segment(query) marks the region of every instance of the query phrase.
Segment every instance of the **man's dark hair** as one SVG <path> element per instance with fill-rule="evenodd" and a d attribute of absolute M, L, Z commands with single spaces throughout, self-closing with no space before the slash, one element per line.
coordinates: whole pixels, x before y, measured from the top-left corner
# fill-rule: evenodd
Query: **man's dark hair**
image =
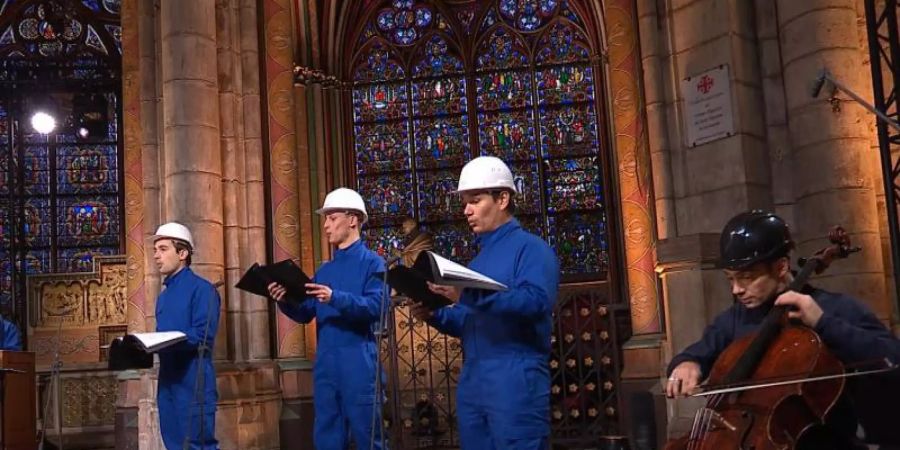
<path fill-rule="evenodd" d="M 509 195 L 509 199 L 508 206 L 506 210 L 512 215 L 514 215 L 517 209 L 517 206 L 515 200 L 516 193 L 507 189 L 491 190 L 490 192 L 495 201 L 499 201 L 502 192 L 507 192 Z"/>
<path fill-rule="evenodd" d="M 188 252 L 188 255 L 185 261 L 186 262 L 186 266 L 190 266 L 192 262 L 192 250 L 190 246 L 186 242 L 176 239 L 172 239 L 173 245 L 176 251 L 179 252 L 183 250 Z"/>

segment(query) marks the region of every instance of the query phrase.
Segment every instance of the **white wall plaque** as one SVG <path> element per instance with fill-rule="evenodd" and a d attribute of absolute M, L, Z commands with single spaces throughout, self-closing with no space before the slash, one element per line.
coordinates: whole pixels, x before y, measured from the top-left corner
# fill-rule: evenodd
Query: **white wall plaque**
<path fill-rule="evenodd" d="M 681 81 L 681 89 L 684 100 L 684 131 L 687 147 L 695 147 L 719 139 L 734 135 L 734 126 L 731 91 L 731 83 L 728 64 L 720 66 L 694 76 L 688 77 Z"/>

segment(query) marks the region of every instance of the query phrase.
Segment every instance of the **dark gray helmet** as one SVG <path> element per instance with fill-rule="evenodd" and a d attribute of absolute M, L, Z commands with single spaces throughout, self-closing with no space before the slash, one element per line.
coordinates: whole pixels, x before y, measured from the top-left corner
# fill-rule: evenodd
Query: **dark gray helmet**
<path fill-rule="evenodd" d="M 731 219 L 723 229 L 720 239 L 720 255 L 719 268 L 738 270 L 745 269 L 757 263 L 771 261 L 787 255 L 794 247 L 787 224 L 775 214 L 758 210 L 755 210 L 739 214 Z"/>

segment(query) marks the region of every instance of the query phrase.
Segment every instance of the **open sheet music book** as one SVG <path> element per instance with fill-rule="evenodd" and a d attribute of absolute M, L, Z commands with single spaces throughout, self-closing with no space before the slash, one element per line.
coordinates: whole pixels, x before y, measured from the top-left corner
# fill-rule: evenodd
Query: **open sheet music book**
<path fill-rule="evenodd" d="M 177 331 L 168 331 L 164 332 L 132 333 L 118 339 L 123 339 L 127 341 L 131 341 L 144 351 L 149 353 L 153 353 L 165 348 L 183 341 L 187 338 L 184 332 Z"/>
<path fill-rule="evenodd" d="M 421 253 L 419 257 L 420 259 L 424 254 L 429 260 L 434 283 L 459 287 L 464 288 L 473 288 L 498 291 L 504 291 L 508 289 L 507 286 L 484 275 L 443 257 L 435 253 L 429 251 Z"/>
<path fill-rule="evenodd" d="M 500 291 L 508 289 L 505 285 L 490 278 L 431 252 L 426 251 L 419 254 L 412 267 L 398 266 L 391 268 L 388 272 L 388 284 L 398 292 L 416 302 L 423 304 L 432 310 L 453 304 L 451 300 L 428 289 L 428 282 L 465 288 L 474 288 Z"/>
<path fill-rule="evenodd" d="M 135 333 L 115 338 L 109 346 L 108 370 L 121 370 L 147 368 L 153 367 L 153 353 L 181 342 L 187 339 L 185 333 L 178 331 Z"/>

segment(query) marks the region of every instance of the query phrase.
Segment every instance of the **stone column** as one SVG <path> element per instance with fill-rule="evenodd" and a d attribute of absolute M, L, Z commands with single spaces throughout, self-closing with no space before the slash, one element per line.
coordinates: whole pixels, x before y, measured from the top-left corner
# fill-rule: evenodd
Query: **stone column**
<path fill-rule="evenodd" d="M 224 215 L 225 289 L 229 300 L 227 309 L 230 355 L 234 361 L 246 361 L 248 354 L 248 331 L 243 316 L 246 299 L 235 285 L 242 275 L 242 268 L 250 266 L 241 259 L 247 236 L 243 229 L 246 218 L 246 198 L 243 184 L 244 172 L 243 122 L 239 114 L 238 102 L 241 92 L 240 63 L 238 56 L 237 34 L 240 29 L 234 2 L 229 0 L 216 2 L 216 31 L 220 126 L 221 130 L 223 207 Z"/>
<path fill-rule="evenodd" d="M 245 189 L 246 245 L 242 246 L 242 260 L 249 264 L 266 261 L 266 230 L 264 172 L 264 160 L 262 142 L 258 28 L 258 13 L 256 0 L 238 0 L 239 14 L 240 71 L 236 74 L 242 81 L 242 95 L 239 101 L 239 111 L 242 112 L 244 156 L 243 160 Z M 244 304 L 244 318 L 248 332 L 248 358 L 254 360 L 270 358 L 270 342 L 268 302 L 246 293 L 242 293 Z"/>
<path fill-rule="evenodd" d="M 213 282 L 225 281 L 224 264 L 222 161 L 217 71 L 216 12 L 214 0 L 196 0 L 181 2 L 160 2 L 161 54 L 164 137 L 165 153 L 163 157 L 162 178 L 165 185 L 165 221 L 180 221 L 190 228 L 194 237 L 196 249 L 192 267 L 199 275 Z M 224 313 L 227 297 L 223 296 L 222 308 L 214 353 L 216 360 L 227 356 L 227 317 Z"/>
<path fill-rule="evenodd" d="M 863 108 L 848 98 L 839 94 L 837 103 L 811 97 L 809 87 L 821 69 L 826 68 L 847 87 L 857 92 L 865 90 L 864 77 L 870 76 L 862 67 L 854 0 L 813 0 L 803 1 L 779 0 L 777 4 L 790 138 L 793 148 L 796 204 L 795 211 L 795 233 L 800 255 L 809 254 L 827 244 L 827 234 L 830 227 L 838 224 L 846 227 L 855 244 L 864 247 L 864 253 L 835 263 L 830 270 L 816 279 L 816 284 L 824 288 L 847 293 L 867 302 L 881 319 L 888 319 L 891 309 L 885 294 L 882 253 L 875 184 L 878 179 L 872 159 L 878 156 L 870 151 L 870 137 L 865 124 L 874 119 Z"/>

